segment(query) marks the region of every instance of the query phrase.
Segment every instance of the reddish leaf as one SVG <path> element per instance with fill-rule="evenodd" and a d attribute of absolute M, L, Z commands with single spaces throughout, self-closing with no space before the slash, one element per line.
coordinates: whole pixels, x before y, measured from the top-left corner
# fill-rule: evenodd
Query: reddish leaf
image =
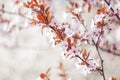
<path fill-rule="evenodd" d="M 88 12 L 91 12 L 91 4 L 88 3 Z"/>
<path fill-rule="evenodd" d="M 106 7 L 104 6 L 101 10 L 104 15 L 106 12 Z"/>
<path fill-rule="evenodd" d="M 86 64 L 83 60 L 80 64 L 81 65 L 85 65 Z"/>
<path fill-rule="evenodd" d="M 78 8 L 80 6 L 76 3 L 74 3 L 75 8 Z"/>
<path fill-rule="evenodd" d="M 51 19 L 50 12 L 47 13 L 47 17 L 48 23 L 52 20 Z"/>
<path fill-rule="evenodd" d="M 102 21 L 97 22 L 97 27 L 100 28 L 106 25 L 106 24 L 102 18 Z"/>
<path fill-rule="evenodd" d="M 31 2 L 35 2 L 34 3 L 38 4 L 36 0 L 32 0 Z"/>
<path fill-rule="evenodd" d="M 116 21 L 115 23 L 120 26 L 120 21 Z"/>
<path fill-rule="evenodd" d="M 59 68 L 62 69 L 63 69 L 63 63 L 61 61 L 59 64 Z"/>
<path fill-rule="evenodd" d="M 59 76 L 64 78 L 65 76 L 66 78 L 66 74 L 62 73 L 60 73 Z"/>
<path fill-rule="evenodd" d="M 30 6 L 26 3 L 23 3 L 24 7 L 30 8 L 28 7 Z"/>
<path fill-rule="evenodd" d="M 75 57 L 75 56 L 71 56 L 70 59 L 76 58 Z"/>
<path fill-rule="evenodd" d="M 44 0 L 40 0 L 41 3 L 44 3 Z"/>
<path fill-rule="evenodd" d="M 45 11 L 45 13 L 48 13 L 50 8 L 51 7 L 47 7 Z"/>
<path fill-rule="evenodd" d="M 39 22 L 33 19 L 30 21 L 30 24 L 34 25 L 38 23 Z"/>
<path fill-rule="evenodd" d="M 76 44 L 77 43 L 77 39 L 81 38 L 79 37 L 81 36 L 77 33 L 76 33 L 72 36 L 74 39 L 74 43 Z"/>
<path fill-rule="evenodd" d="M 19 0 L 16 0 L 15 3 L 15 4 L 19 4 L 20 3 Z"/>
<path fill-rule="evenodd" d="M 56 38 L 55 41 L 55 45 L 61 42 L 62 40 L 58 38 Z"/>
<path fill-rule="evenodd" d="M 42 11 L 46 10 L 45 9 L 45 5 L 44 4 L 40 5 L 41 12 Z"/>
<path fill-rule="evenodd" d="M 84 59 L 85 58 L 86 58 L 88 54 L 87 53 L 86 49 L 84 49 L 82 53 Z"/>
<path fill-rule="evenodd" d="M 77 33 L 76 32 L 73 36 L 73 38 L 78 39 L 80 38 L 80 35 Z"/>
<path fill-rule="evenodd" d="M 28 6 L 33 9 L 33 8 L 39 6 L 36 4 L 32 4 Z"/>
<path fill-rule="evenodd" d="M 111 80 L 118 80 L 114 77 L 112 77 Z"/>
<path fill-rule="evenodd" d="M 44 16 L 40 13 L 38 13 L 37 16 L 38 20 L 42 23 L 46 23 L 45 22 Z"/>
<path fill-rule="evenodd" d="M 67 50 L 68 52 L 70 50 L 72 46 L 74 46 L 75 43 L 72 43 L 70 38 L 67 38 L 68 47 Z"/>
<path fill-rule="evenodd" d="M 71 54 L 64 54 L 64 55 L 67 59 Z"/>
<path fill-rule="evenodd" d="M 105 6 L 97 10 L 96 14 L 101 14 L 99 13 L 105 14 L 106 12 L 107 11 Z"/>
<path fill-rule="evenodd" d="M 68 44 L 71 44 L 71 40 L 72 39 L 68 38 L 67 39 Z"/>

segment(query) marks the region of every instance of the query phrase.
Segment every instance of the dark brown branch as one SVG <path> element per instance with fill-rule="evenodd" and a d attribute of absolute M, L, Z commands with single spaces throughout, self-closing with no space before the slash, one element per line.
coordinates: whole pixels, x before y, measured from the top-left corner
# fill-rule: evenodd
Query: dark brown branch
<path fill-rule="evenodd" d="M 106 0 L 104 0 L 107 5 L 110 6 L 110 3 Z M 115 16 L 116 16 L 118 20 L 120 20 L 120 16 L 119 18 L 118 14 L 115 14 Z M 111 6 L 110 8 L 113 13 L 115 12 L 113 8 Z"/>
<path fill-rule="evenodd" d="M 103 61 L 103 60 L 99 50 L 98 43 L 99 40 L 102 34 L 100 34 L 98 38 L 97 42 L 96 44 L 93 38 L 92 37 L 92 41 L 96 49 L 101 62 L 102 71 L 103 72 L 99 74 L 102 74 L 104 80 L 106 80 L 105 77 L 104 68 L 103 64 L 104 66 Z M 101 31 L 102 33 L 102 29 L 101 27 Z"/>
<path fill-rule="evenodd" d="M 87 67 L 89 67 L 89 63 L 87 62 L 78 55 L 75 55 L 75 57 L 79 58 L 81 60 L 85 63 Z M 103 75 L 103 68 L 101 69 L 102 68 L 97 68 L 93 71 L 95 71 L 99 72 L 102 77 Z"/>
<path fill-rule="evenodd" d="M 106 46 L 106 48 L 104 48 L 104 47 L 99 45 L 99 40 L 101 36 L 103 33 L 103 26 L 101 29 L 100 35 L 98 37 L 97 43 L 96 43 L 99 49 L 101 49 L 103 51 L 109 52 L 113 54 L 113 55 L 120 56 L 120 51 L 114 50 L 110 50 L 110 48 Z"/>
<path fill-rule="evenodd" d="M 76 57 L 83 61 L 83 63 L 84 61 L 86 65 L 89 66 L 89 63 L 87 62 L 79 56 L 77 55 L 74 56 Z"/>
<path fill-rule="evenodd" d="M 102 77 L 103 73 L 102 75 L 102 69 L 98 68 L 96 68 L 96 71 L 98 71 Z"/>

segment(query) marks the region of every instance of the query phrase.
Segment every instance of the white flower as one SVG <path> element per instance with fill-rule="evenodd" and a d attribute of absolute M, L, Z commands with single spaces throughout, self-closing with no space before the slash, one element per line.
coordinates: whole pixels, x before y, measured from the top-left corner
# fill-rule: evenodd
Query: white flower
<path fill-rule="evenodd" d="M 91 73 L 90 69 L 85 65 L 81 65 L 78 63 L 76 63 L 76 69 L 78 69 L 82 74 L 87 75 L 89 73 Z"/>
<path fill-rule="evenodd" d="M 74 33 L 74 31 L 70 28 L 65 28 L 65 32 L 64 33 L 69 37 L 73 35 Z"/>
<path fill-rule="evenodd" d="M 78 7 L 80 8 L 75 8 L 73 12 L 77 14 L 81 12 L 82 11 L 82 7 Z"/>
<path fill-rule="evenodd" d="M 63 18 L 66 20 L 68 16 L 69 15 L 65 12 L 63 12 Z"/>
<path fill-rule="evenodd" d="M 76 55 L 78 55 L 80 52 L 79 48 L 78 48 L 74 46 L 73 45 L 70 51 L 69 49 L 69 53 Z"/>
<path fill-rule="evenodd" d="M 64 52 L 65 51 L 66 51 L 68 47 L 68 43 L 65 41 L 64 40 L 61 44 L 61 46 Z"/>
<path fill-rule="evenodd" d="M 94 59 L 90 59 L 88 62 L 90 65 L 89 64 L 90 70 L 94 70 L 99 67 L 100 67 L 99 62 L 99 61 Z"/>

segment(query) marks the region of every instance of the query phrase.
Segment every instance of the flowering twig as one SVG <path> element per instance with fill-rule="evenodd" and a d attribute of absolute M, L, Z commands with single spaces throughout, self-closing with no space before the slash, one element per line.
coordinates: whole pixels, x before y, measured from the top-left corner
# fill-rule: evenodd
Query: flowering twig
<path fill-rule="evenodd" d="M 104 0 L 107 5 L 110 6 L 110 3 L 106 0 Z M 113 13 L 115 12 L 113 8 L 111 6 L 110 8 Z M 115 16 L 116 16 L 119 21 L 120 19 L 120 18 L 116 13 Z"/>
<path fill-rule="evenodd" d="M 99 47 L 98 46 L 95 42 L 96 41 L 92 40 L 95 46 L 99 57 L 101 62 L 102 72 L 103 79 L 106 80 L 105 77 L 104 71 L 103 60 L 99 51 Z"/>
<path fill-rule="evenodd" d="M 96 43 L 92 37 L 92 41 L 97 51 L 99 58 L 101 62 L 101 64 L 102 70 L 101 68 L 102 72 L 102 75 L 104 80 L 107 80 L 105 78 L 104 67 L 103 60 L 99 50 L 98 43 L 103 31 L 103 27 L 102 26 L 101 30 L 100 34 L 99 34 L 97 42 Z"/>

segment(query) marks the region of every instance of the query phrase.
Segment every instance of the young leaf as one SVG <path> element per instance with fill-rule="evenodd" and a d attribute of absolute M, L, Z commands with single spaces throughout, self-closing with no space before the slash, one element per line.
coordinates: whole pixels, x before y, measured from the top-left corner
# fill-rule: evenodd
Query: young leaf
<path fill-rule="evenodd" d="M 102 18 L 102 21 L 97 22 L 97 27 L 100 28 L 106 25 L 106 24 Z"/>
<path fill-rule="evenodd" d="M 25 3 L 23 3 L 24 7 L 25 7 L 29 8 L 29 4 Z"/>
<path fill-rule="evenodd" d="M 109 80 L 118 80 L 114 77 L 113 77 Z"/>
<path fill-rule="evenodd" d="M 50 12 L 47 13 L 47 17 L 48 23 L 52 20 L 51 19 Z"/>
<path fill-rule="evenodd" d="M 87 53 L 86 49 L 84 49 L 82 53 L 84 60 L 86 58 L 88 54 Z"/>
<path fill-rule="evenodd" d="M 42 23 L 46 23 L 45 22 L 44 16 L 40 13 L 38 13 L 37 16 L 38 20 Z"/>
<path fill-rule="evenodd" d="M 107 11 L 106 6 L 103 7 L 97 10 L 96 14 L 101 14 L 99 13 L 105 14 Z"/>
<path fill-rule="evenodd" d="M 88 3 L 88 11 L 90 14 L 91 10 L 91 5 L 92 4 Z"/>

